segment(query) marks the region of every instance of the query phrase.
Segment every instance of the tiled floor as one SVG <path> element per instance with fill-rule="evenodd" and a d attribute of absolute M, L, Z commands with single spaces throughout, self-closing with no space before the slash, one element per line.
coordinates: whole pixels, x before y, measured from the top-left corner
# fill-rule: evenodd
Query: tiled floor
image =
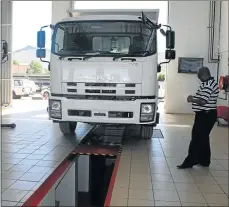
<path fill-rule="evenodd" d="M 187 152 L 189 144 L 192 124 L 193 120 L 193 116 L 169 115 L 163 115 L 162 122 L 157 128 L 161 129 L 164 139 L 159 138 L 155 138 L 146 141 L 140 140 L 130 141 L 125 145 L 122 153 L 116 180 L 111 202 L 111 206 L 228 206 L 228 128 L 219 127 L 215 127 L 212 133 L 211 141 L 212 151 L 212 162 L 210 168 L 205 168 L 196 166 L 192 169 L 184 170 L 180 170 L 176 169 L 176 165 L 181 164 Z"/>
<path fill-rule="evenodd" d="M 10 114 L 3 116 L 3 122 L 7 123 L 11 121 L 15 122 L 17 126 L 15 129 L 3 129 L 2 136 L 2 206 L 21 206 L 27 199 L 42 183 L 48 176 L 59 164 L 66 156 L 78 143 L 89 130 L 90 130 L 91 126 L 82 124 L 79 124 L 76 131 L 76 136 L 65 138 L 60 132 L 57 124 L 52 124 L 52 122 L 48 120 L 46 109 L 46 104 L 42 107 L 43 101 L 33 102 L 35 106 L 28 112 L 23 111 L 10 115 Z M 39 104 L 40 108 L 37 107 Z"/>
<path fill-rule="evenodd" d="M 150 140 L 138 140 L 129 138 L 124 147 L 121 158 L 111 202 L 111 206 L 222 206 L 228 206 L 228 128 L 215 127 L 212 133 L 211 143 L 212 147 L 212 163 L 209 169 L 205 168 L 197 167 L 187 170 L 177 170 L 176 165 L 181 163 L 183 159 L 186 155 L 189 143 L 193 118 L 192 116 L 170 115 L 163 115 L 161 118 L 161 123 L 157 128 L 161 129 L 164 138 L 159 137 L 159 134 L 154 138 Z M 34 108 L 40 107 L 37 111 L 31 110 L 28 112 L 23 111 L 12 116 L 8 115 L 3 117 L 5 121 L 12 119 L 16 122 L 17 126 L 16 130 L 4 129 L 2 135 L 2 206 L 20 206 L 32 194 L 63 159 L 77 144 L 82 137 L 90 130 L 91 126 L 87 125 L 79 124 L 76 133 L 76 137 L 63 137 L 60 132 L 57 125 L 47 120 L 46 105 L 42 106 L 35 101 Z"/>

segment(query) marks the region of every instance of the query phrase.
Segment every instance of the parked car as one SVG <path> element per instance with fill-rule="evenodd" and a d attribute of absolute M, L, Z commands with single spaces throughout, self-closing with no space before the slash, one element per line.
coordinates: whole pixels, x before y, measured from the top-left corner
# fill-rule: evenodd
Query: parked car
<path fill-rule="evenodd" d="M 37 89 L 37 87 L 34 81 L 30 80 L 27 82 L 29 82 L 30 92 L 30 94 L 35 94 Z"/>
<path fill-rule="evenodd" d="M 31 90 L 30 87 L 31 89 L 29 81 L 26 79 L 14 79 L 17 80 L 21 81 L 22 85 L 24 89 L 24 94 L 25 92 L 24 96 L 29 96 L 31 94 Z"/>
<path fill-rule="evenodd" d="M 20 80 L 13 80 L 12 83 L 12 98 L 15 99 L 19 99 L 23 96 L 25 95 L 25 91 L 23 86 L 23 82 Z"/>

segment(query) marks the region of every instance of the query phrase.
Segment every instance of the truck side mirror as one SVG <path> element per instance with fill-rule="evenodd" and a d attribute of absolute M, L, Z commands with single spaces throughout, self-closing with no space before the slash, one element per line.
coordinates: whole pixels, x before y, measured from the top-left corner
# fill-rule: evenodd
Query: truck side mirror
<path fill-rule="evenodd" d="M 171 30 L 167 30 L 166 33 L 166 48 L 169 49 L 174 49 L 175 47 L 175 32 Z"/>
<path fill-rule="evenodd" d="M 165 53 L 165 59 L 170 60 L 174 60 L 176 58 L 176 54 L 175 50 L 166 50 Z"/>
<path fill-rule="evenodd" d="M 40 48 L 45 48 L 45 31 L 38 31 L 37 34 L 37 47 Z"/>
<path fill-rule="evenodd" d="M 46 51 L 47 50 L 43 49 L 40 48 L 36 50 L 36 57 L 39 58 L 45 58 L 46 56 Z"/>

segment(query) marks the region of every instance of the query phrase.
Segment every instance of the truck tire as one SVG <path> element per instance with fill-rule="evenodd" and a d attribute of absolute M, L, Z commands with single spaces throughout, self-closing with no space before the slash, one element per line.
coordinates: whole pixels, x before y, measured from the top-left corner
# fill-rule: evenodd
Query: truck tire
<path fill-rule="evenodd" d="M 77 123 L 78 122 L 60 122 L 59 125 L 61 132 L 65 135 L 70 135 L 74 134 L 76 129 Z"/>
<path fill-rule="evenodd" d="M 141 126 L 141 138 L 144 139 L 151 139 L 153 134 L 153 129 L 155 128 L 151 125 L 147 126 Z"/>

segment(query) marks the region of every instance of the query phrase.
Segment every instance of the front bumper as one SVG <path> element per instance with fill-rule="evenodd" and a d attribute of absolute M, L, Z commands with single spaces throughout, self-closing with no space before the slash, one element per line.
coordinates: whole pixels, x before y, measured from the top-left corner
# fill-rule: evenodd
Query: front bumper
<path fill-rule="evenodd" d="M 49 101 L 56 100 L 61 100 L 61 118 L 57 119 L 50 116 L 50 119 L 56 122 L 60 122 L 64 121 L 75 122 L 94 123 L 99 124 L 141 124 L 146 125 L 150 124 L 155 125 L 159 122 L 159 113 L 156 113 L 157 109 L 157 99 L 141 99 L 133 101 L 118 101 L 86 100 L 79 100 L 69 99 L 62 97 L 50 97 Z M 154 115 L 152 120 L 148 122 L 140 122 L 140 108 L 142 103 L 155 103 L 155 110 Z M 90 116 L 85 116 L 73 115 L 68 112 L 72 110 L 76 110 L 91 111 Z M 121 117 L 113 117 L 109 116 L 109 112 L 122 112 L 131 114 L 133 115 L 125 118 Z"/>

